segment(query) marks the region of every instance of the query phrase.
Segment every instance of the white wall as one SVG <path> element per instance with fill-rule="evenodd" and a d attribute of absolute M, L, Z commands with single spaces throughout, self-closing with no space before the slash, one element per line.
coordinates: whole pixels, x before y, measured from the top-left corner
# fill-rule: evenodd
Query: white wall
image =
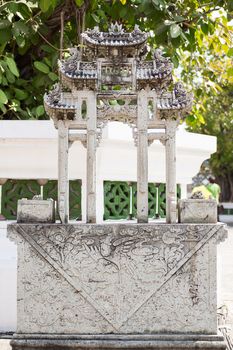
<path fill-rule="evenodd" d="M 0 332 L 11 331 L 16 330 L 16 285 L 17 255 L 16 249 L 16 245 L 8 240 L 6 237 L 6 230 L 7 222 L 0 222 Z"/>
<path fill-rule="evenodd" d="M 52 179 L 57 179 L 57 133 L 51 121 L 0 121 L 0 157 L 1 161 L 0 178 L 33 179 L 43 178 Z M 97 218 L 100 223 L 103 217 L 103 180 L 136 181 L 137 176 L 136 171 L 136 149 L 132 138 L 131 129 L 126 125 L 117 122 L 113 122 L 108 125 L 104 131 L 103 139 L 97 151 Z M 177 133 L 177 183 L 180 183 L 183 190 L 181 196 L 186 196 L 185 192 L 186 184 L 191 183 L 193 176 L 197 173 L 202 162 L 209 157 L 216 149 L 216 137 L 195 134 L 186 132 L 182 126 Z M 83 187 L 82 205 L 83 211 L 83 217 L 85 217 L 85 198 L 86 166 L 86 150 L 80 142 L 76 142 L 70 147 L 69 162 L 69 173 L 70 179 L 82 179 Z M 156 141 L 149 148 L 149 182 L 165 182 L 165 152 L 164 147 L 160 142 Z"/>

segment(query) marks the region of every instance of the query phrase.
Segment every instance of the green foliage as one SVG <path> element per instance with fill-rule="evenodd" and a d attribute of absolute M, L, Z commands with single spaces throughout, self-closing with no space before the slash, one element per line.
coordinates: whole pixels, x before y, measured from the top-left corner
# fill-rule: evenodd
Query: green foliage
<path fill-rule="evenodd" d="M 19 72 L 15 62 L 13 58 L 7 57 L 6 58 L 6 62 L 8 67 L 13 74 L 17 77 L 19 77 Z"/>
<path fill-rule="evenodd" d="M 120 21 L 128 30 L 132 30 L 137 23 L 142 30 L 150 32 L 149 45 L 150 49 L 160 46 L 164 51 L 166 55 L 171 57 L 175 68 L 180 67 L 176 72 L 177 76 L 182 78 L 188 88 L 193 89 L 195 96 L 195 101 L 193 110 L 188 119 L 189 126 L 194 130 L 204 131 L 203 126 L 210 128 L 208 132 L 214 134 L 215 129 L 211 129 L 207 120 L 211 120 L 213 105 L 212 98 L 217 98 L 221 95 L 223 87 L 233 83 L 233 73 L 232 64 L 233 56 L 232 33 L 233 4 L 232 0 L 219 0 L 207 1 L 187 0 L 183 1 L 167 0 L 38 0 L 18 0 L 12 1 L 2 0 L 0 7 L 0 114 L 2 119 L 47 119 L 43 106 L 43 95 L 58 79 L 57 60 L 60 55 L 60 42 L 61 12 L 64 18 L 64 49 L 76 45 L 82 45 L 81 32 L 87 27 L 93 27 L 98 24 L 101 29 L 107 30 L 110 21 Z"/>
<path fill-rule="evenodd" d="M 227 59 L 232 62 L 233 51 L 231 39 L 232 35 L 232 29 L 229 23 L 232 18 L 233 10 L 231 1 L 216 0 L 209 2 L 193 0 L 179 1 L 157 0 L 114 0 L 110 1 L 98 0 L 36 0 L 30 1 L 22 0 L 10 1 L 2 0 L 0 7 L 0 58 L 1 118 L 7 119 L 47 118 L 40 108 L 38 113 L 37 107 L 43 105 L 43 94 L 58 80 L 57 69 L 57 60 L 60 55 L 59 51 L 61 16 L 62 11 L 64 16 L 64 48 L 81 44 L 80 32 L 85 28 L 99 25 L 102 29 L 106 30 L 110 21 L 120 20 L 131 31 L 136 23 L 142 29 L 151 33 L 149 40 L 150 47 L 161 46 L 167 55 L 171 57 L 175 67 L 182 63 L 182 77 L 190 87 L 199 88 L 195 80 L 204 80 L 208 90 L 215 91 L 219 89 L 219 62 Z M 201 105 L 199 109 L 195 109 L 189 119 L 191 123 L 203 121 Z M 233 78 L 232 67 L 228 63 L 228 68 L 223 72 L 225 81 Z M 212 57 L 211 62 L 206 63 Z"/>
<path fill-rule="evenodd" d="M 221 86 L 221 90 L 214 94 L 208 93 L 202 98 L 203 113 L 202 111 L 203 122 L 191 123 L 190 129 L 193 131 L 209 135 L 213 135 L 217 136 L 217 152 L 213 154 L 210 160 L 210 164 L 211 168 L 222 188 L 222 201 L 233 201 L 233 146 L 232 142 L 233 138 L 233 85 Z"/>
<path fill-rule="evenodd" d="M 6 95 L 3 90 L 0 90 L 0 103 L 2 104 L 6 104 L 8 101 L 8 99 Z"/>
<path fill-rule="evenodd" d="M 34 64 L 35 68 L 40 71 L 46 74 L 50 72 L 50 70 L 48 66 L 44 63 L 43 62 L 35 61 Z"/>

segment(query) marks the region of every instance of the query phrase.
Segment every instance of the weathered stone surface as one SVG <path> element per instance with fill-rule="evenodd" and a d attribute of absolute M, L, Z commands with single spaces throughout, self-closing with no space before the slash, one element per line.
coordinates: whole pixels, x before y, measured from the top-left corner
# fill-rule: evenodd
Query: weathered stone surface
<path fill-rule="evenodd" d="M 17 215 L 17 222 L 20 223 L 54 223 L 55 221 L 55 208 L 54 201 L 51 199 L 46 200 L 34 199 L 30 200 L 24 199 L 20 199 L 22 200 L 18 200 Z"/>
<path fill-rule="evenodd" d="M 217 204 L 216 200 L 208 199 L 210 200 L 198 199 L 181 199 L 183 200 L 179 200 L 178 206 L 179 216 L 179 221 L 182 223 L 217 223 Z"/>
<path fill-rule="evenodd" d="M 200 224 L 111 224 L 97 225 L 85 224 L 51 225 L 13 224 L 8 226 L 8 236 L 18 243 L 18 320 L 17 333 L 82 334 L 117 333 L 127 334 L 138 333 L 186 333 L 217 334 L 216 311 L 216 242 L 224 238 L 225 234 L 224 225 Z"/>

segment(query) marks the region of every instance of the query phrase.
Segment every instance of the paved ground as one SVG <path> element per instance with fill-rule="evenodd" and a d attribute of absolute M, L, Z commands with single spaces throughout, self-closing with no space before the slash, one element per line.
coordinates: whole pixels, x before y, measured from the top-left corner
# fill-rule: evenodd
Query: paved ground
<path fill-rule="evenodd" d="M 0 350 L 11 350 L 11 346 L 9 344 L 9 340 L 5 339 L 0 339 Z"/>
<path fill-rule="evenodd" d="M 228 228 L 228 238 L 222 243 L 218 247 L 218 268 L 219 272 L 218 285 L 218 306 L 226 305 L 228 312 L 228 318 L 227 320 L 229 325 L 232 326 L 232 338 L 233 336 L 233 225 Z M 11 350 L 8 339 L 0 339 L 0 350 Z"/>
<path fill-rule="evenodd" d="M 220 274 L 218 282 L 219 286 L 218 287 L 218 306 L 226 305 L 228 312 L 228 323 L 233 326 L 233 226 L 228 226 L 228 238 L 222 243 L 218 245 L 218 267 Z M 233 337 L 233 330 L 232 335 Z"/>

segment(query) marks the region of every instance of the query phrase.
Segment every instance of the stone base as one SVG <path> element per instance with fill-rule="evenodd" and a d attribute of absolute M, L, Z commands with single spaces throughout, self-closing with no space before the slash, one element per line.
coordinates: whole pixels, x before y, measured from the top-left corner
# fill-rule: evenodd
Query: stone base
<path fill-rule="evenodd" d="M 212 199 L 207 200 L 201 199 L 181 199 L 178 203 L 179 222 L 182 223 L 217 223 L 217 204 L 216 200 Z"/>
<path fill-rule="evenodd" d="M 18 200 L 17 215 L 17 222 L 20 223 L 55 223 L 55 203 L 52 199 L 42 200 L 34 199 L 30 200 L 26 199 L 20 199 L 22 200 Z"/>
<path fill-rule="evenodd" d="M 69 339 L 69 334 L 185 334 L 217 334 L 216 297 L 216 243 L 226 237 L 224 224 L 104 224 L 100 225 L 82 224 L 69 224 L 65 225 L 55 224 L 10 224 L 8 228 L 8 237 L 17 242 L 18 250 L 17 334 L 65 334 Z"/>
<path fill-rule="evenodd" d="M 26 335 L 16 334 L 11 341 L 12 350 L 30 350 L 47 349 L 56 350 L 60 349 L 65 350 L 77 349 L 79 350 L 83 349 L 87 350 L 96 349 L 100 350 L 104 349 L 108 350 L 115 349 L 119 350 L 126 349 L 136 350 L 140 349 L 157 350 L 177 350 L 201 349 L 205 350 L 218 349 L 226 350 L 226 345 L 222 336 L 215 335 L 185 334 L 174 334 L 170 335 L 166 334 L 160 334 L 152 335 L 148 334 L 140 335 L 91 335 L 62 335 L 40 334 L 42 335 L 34 334 Z"/>

